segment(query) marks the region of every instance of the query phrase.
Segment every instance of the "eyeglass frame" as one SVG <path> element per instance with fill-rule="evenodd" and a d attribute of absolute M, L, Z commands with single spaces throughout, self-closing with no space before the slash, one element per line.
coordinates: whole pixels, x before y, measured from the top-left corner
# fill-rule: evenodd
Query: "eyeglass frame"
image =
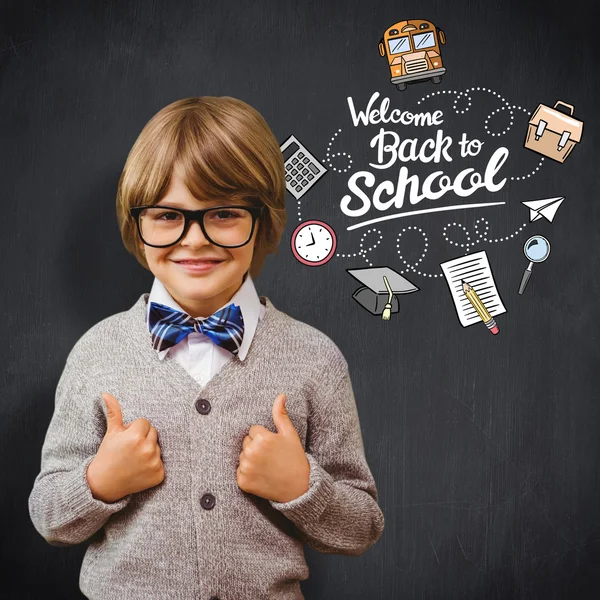
<path fill-rule="evenodd" d="M 230 248 L 237 248 L 249 244 L 254 232 L 256 221 L 261 215 L 265 206 L 229 205 L 212 207 L 204 209 L 193 210 L 165 205 L 143 205 L 141 206 L 131 207 L 129 211 L 137 225 L 138 233 L 142 242 L 146 245 L 157 248 L 162 248 L 169 247 L 178 243 L 185 236 L 191 222 L 194 221 L 198 222 L 205 238 L 212 244 L 219 247 Z M 252 224 L 250 233 L 247 241 L 242 244 L 231 246 L 222 245 L 215 242 L 212 239 L 207 233 L 203 222 L 205 213 L 215 210 L 222 209 L 229 209 L 231 208 L 239 208 L 247 210 L 252 215 Z M 143 210 L 150 208 L 161 208 L 178 211 L 184 215 L 184 225 L 183 230 L 180 236 L 177 240 L 170 244 L 160 246 L 146 243 L 141 232 L 140 215 Z"/>

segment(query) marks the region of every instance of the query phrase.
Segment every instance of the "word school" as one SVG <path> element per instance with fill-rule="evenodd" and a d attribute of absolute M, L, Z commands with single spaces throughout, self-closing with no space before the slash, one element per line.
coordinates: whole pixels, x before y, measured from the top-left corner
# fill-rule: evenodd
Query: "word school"
<path fill-rule="evenodd" d="M 485 170 L 483 177 L 472 168 L 468 168 L 458 173 L 453 180 L 442 171 L 434 171 L 423 180 L 422 193 L 418 193 L 420 183 L 418 175 L 409 176 L 407 166 L 400 167 L 396 184 L 389 180 L 381 182 L 375 189 L 371 200 L 367 194 L 357 185 L 361 179 L 367 188 L 374 188 L 376 181 L 374 175 L 368 171 L 358 171 L 351 176 L 348 182 L 348 189 L 360 201 L 360 205 L 354 208 L 350 206 L 354 199 L 352 195 L 344 195 L 340 203 L 340 210 L 349 217 L 359 217 L 364 215 L 370 210 L 371 206 L 380 211 L 385 211 L 393 207 L 399 210 L 403 205 L 406 192 L 409 187 L 409 200 L 412 205 L 419 203 L 424 199 L 435 200 L 451 191 L 458 196 L 465 197 L 474 193 L 477 189 L 484 187 L 491 192 L 498 192 L 506 184 L 506 178 L 495 183 L 494 178 L 506 160 L 509 153 L 507 148 L 501 146 L 492 155 Z M 380 199 L 384 193 L 391 198 L 384 200 Z M 433 188 L 437 179 L 437 189 Z M 464 184 L 468 176 L 468 185 Z"/>
<path fill-rule="evenodd" d="M 460 197 L 469 196 L 482 187 L 491 192 L 498 192 L 505 184 L 508 179 L 494 180 L 510 153 L 506 147 L 499 147 L 492 153 L 483 176 L 470 167 L 460 171 L 453 179 L 440 170 L 430 173 L 421 184 L 418 174 L 410 176 L 406 166 L 400 166 L 396 182 L 387 179 L 376 186 L 375 176 L 367 170 L 355 172 L 348 181 L 349 194 L 342 196 L 340 208 L 344 214 L 350 217 L 362 217 L 373 207 L 377 210 L 384 211 L 393 208 L 399 209 L 403 207 L 406 195 L 413 206 L 425 199 L 437 200 L 450 191 Z M 381 170 L 391 168 L 396 161 L 428 163 L 452 162 L 453 158 L 449 153 L 454 141 L 439 128 L 443 121 L 443 113 L 440 109 L 433 112 L 413 113 L 396 109 L 389 112 L 389 98 L 384 98 L 378 109 L 373 107 L 380 94 L 376 91 L 371 97 L 364 111 L 356 111 L 352 97 L 347 98 L 351 117 L 355 127 L 390 123 L 398 123 L 420 127 L 438 127 L 433 137 L 421 140 L 415 137 L 402 139 L 397 133 L 380 127 L 378 133 L 370 140 L 370 147 L 376 149 L 377 161 L 368 163 L 371 168 Z M 484 143 L 475 139 L 469 141 L 464 133 L 458 143 L 460 149 L 457 158 L 479 155 Z M 364 188 L 374 189 L 371 199 Z"/>

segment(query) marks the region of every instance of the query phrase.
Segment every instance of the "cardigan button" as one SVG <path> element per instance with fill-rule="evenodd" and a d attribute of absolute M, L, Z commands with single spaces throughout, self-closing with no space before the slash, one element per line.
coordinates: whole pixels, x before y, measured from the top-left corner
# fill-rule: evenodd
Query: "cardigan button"
<path fill-rule="evenodd" d="M 202 496 L 201 500 L 201 504 L 204 509 L 209 510 L 213 508 L 215 504 L 215 498 L 212 494 L 208 493 Z"/>
<path fill-rule="evenodd" d="M 208 600 L 220 600 L 219 597 L 215 596 L 213 596 Z"/>
<path fill-rule="evenodd" d="M 205 415 L 207 414 L 211 411 L 211 407 L 210 403 L 207 399 L 199 398 L 198 398 L 195 403 L 196 410 L 201 414 Z"/>

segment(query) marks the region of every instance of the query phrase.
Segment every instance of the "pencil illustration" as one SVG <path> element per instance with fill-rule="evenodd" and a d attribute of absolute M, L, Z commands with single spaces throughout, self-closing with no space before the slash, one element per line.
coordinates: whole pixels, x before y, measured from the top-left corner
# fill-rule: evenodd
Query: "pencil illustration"
<path fill-rule="evenodd" d="M 470 302 L 479 315 L 481 319 L 485 324 L 492 334 L 496 335 L 500 331 L 496 323 L 475 291 L 474 288 L 463 280 L 461 280 L 463 291 Z"/>

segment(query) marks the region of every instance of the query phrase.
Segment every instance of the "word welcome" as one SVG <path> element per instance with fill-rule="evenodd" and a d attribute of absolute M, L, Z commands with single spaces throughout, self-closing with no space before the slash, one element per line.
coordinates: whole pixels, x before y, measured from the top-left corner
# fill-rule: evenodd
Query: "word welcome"
<path fill-rule="evenodd" d="M 372 107 L 379 96 L 379 92 L 374 92 L 369 101 L 365 112 L 361 111 L 357 113 L 355 109 L 352 97 L 348 97 L 347 99 L 353 123 L 355 127 L 359 126 L 360 122 L 364 125 L 383 123 L 401 123 L 405 125 L 428 126 L 435 125 L 439 125 L 443 122 L 442 118 L 443 114 L 442 110 L 437 110 L 432 114 L 428 112 L 414 114 L 408 111 L 403 112 L 398 109 L 393 109 L 388 117 L 387 113 L 390 101 L 387 97 L 382 100 L 379 110 Z"/>
<path fill-rule="evenodd" d="M 401 209 L 407 200 L 413 206 L 425 199 L 436 200 L 450 192 L 459 197 L 468 197 L 482 187 L 491 192 L 497 192 L 506 185 L 507 178 L 496 179 L 509 154 L 507 147 L 499 147 L 493 152 L 482 175 L 473 168 L 465 168 L 452 178 L 440 170 L 433 171 L 422 182 L 417 174 L 410 175 L 406 166 L 400 166 L 396 181 L 386 180 L 377 184 L 376 178 L 370 171 L 364 170 L 352 174 L 347 185 L 350 193 L 343 196 L 340 203 L 340 210 L 349 217 L 361 217 L 373 208 L 379 211 L 386 211 L 393 208 Z M 380 127 L 378 133 L 370 140 L 370 147 L 376 150 L 376 161 L 368 163 L 371 168 L 380 170 L 389 169 L 398 161 L 402 163 L 411 162 L 429 163 L 452 162 L 454 158 L 464 158 L 478 155 L 484 145 L 483 140 L 469 139 L 464 132 L 457 144 L 456 156 L 452 157 L 453 139 L 439 127 L 432 137 L 425 139 L 401 135 L 397 132 Z M 379 93 L 374 91 L 364 110 L 357 110 L 352 97 L 346 98 L 354 127 L 391 123 L 421 127 L 440 126 L 443 122 L 443 111 L 415 113 L 390 108 L 390 98 L 383 98 L 377 108 Z M 403 213 L 398 216 L 448 210 L 452 207 L 439 207 Z M 386 216 L 372 220 L 384 220 L 395 217 Z M 487 203 L 479 206 L 495 205 L 499 203 Z M 457 208 L 467 208 L 471 205 L 461 205 Z M 361 227 L 360 223 L 349 228 Z M 371 196 L 367 190 L 372 190 Z"/>

